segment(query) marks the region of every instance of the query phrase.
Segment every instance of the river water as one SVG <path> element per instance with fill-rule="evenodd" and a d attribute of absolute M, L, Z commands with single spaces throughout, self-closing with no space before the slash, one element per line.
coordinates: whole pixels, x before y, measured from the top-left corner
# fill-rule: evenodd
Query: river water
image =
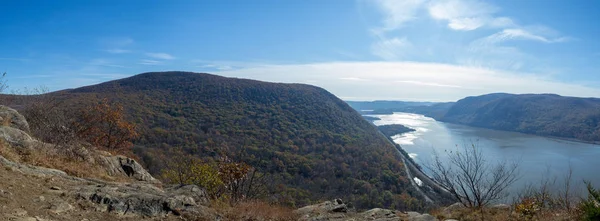
<path fill-rule="evenodd" d="M 431 118 L 416 114 L 406 113 L 395 113 L 391 115 L 368 115 L 382 119 L 374 121 L 375 125 L 401 124 L 412 128 L 416 131 L 399 135 L 392 137 L 394 141 L 402 146 L 417 163 L 423 166 L 425 172 L 429 173 L 426 167 L 433 159 L 433 152 L 437 152 L 443 162 L 447 162 L 446 151 L 457 151 L 465 145 L 475 144 L 482 152 L 487 159 L 493 162 L 500 162 L 504 161 L 515 162 L 519 164 L 520 178 L 509 190 L 512 196 L 523 190 L 526 185 L 537 185 L 544 179 L 556 180 L 556 186 L 562 185 L 564 179 L 570 168 L 573 170 L 572 179 L 578 193 L 584 189 L 583 180 L 590 180 L 596 187 L 600 186 L 600 145 L 590 144 L 511 132 L 478 128 L 461 125 L 439 122 Z"/>

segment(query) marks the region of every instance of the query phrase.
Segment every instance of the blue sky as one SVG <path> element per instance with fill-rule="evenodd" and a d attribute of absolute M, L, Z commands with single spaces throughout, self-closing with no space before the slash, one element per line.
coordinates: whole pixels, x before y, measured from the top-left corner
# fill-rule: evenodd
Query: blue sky
<path fill-rule="evenodd" d="M 569 96 L 600 97 L 600 28 L 599 2 L 591 1 L 530 0 L 526 1 L 428 0 L 347 0 L 183 1 L 0 1 L 0 71 L 8 71 L 7 80 L 11 90 L 44 86 L 54 90 L 77 87 L 130 76 L 147 71 L 179 70 L 200 72 L 278 82 L 306 83 L 324 87 L 344 100 L 372 100 L 376 99 L 450 101 L 467 96 L 495 92 L 528 93 L 556 93 Z"/>

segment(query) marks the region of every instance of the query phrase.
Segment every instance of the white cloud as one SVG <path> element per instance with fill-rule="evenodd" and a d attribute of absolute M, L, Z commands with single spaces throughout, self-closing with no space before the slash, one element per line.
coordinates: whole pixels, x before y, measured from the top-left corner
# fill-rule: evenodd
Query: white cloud
<path fill-rule="evenodd" d="M 146 65 L 162 65 L 163 63 L 162 61 L 152 60 L 147 59 L 143 59 L 141 60 L 140 60 L 139 64 Z"/>
<path fill-rule="evenodd" d="M 165 53 L 146 53 L 146 56 L 156 59 L 168 60 L 172 60 L 176 58 L 175 57 L 169 54 Z"/>
<path fill-rule="evenodd" d="M 447 0 L 443 1 L 437 1 L 431 2 L 428 6 L 429 15 L 433 18 L 439 20 L 443 20 L 448 22 L 448 27 L 455 30 L 460 30 L 467 31 L 474 30 L 483 26 L 491 22 L 496 20 L 492 18 L 493 14 L 498 11 L 498 8 L 490 4 L 481 1 L 457 0 Z M 496 25 L 501 24 L 509 24 L 505 18 L 504 20 L 496 21 Z"/>
<path fill-rule="evenodd" d="M 506 17 L 498 17 L 493 19 L 489 22 L 489 25 L 494 28 L 498 28 L 511 27 L 516 26 L 515 22 L 510 18 Z"/>
<path fill-rule="evenodd" d="M 380 38 L 378 42 L 377 40 L 371 47 L 371 51 L 373 54 L 386 60 L 396 60 L 402 57 L 402 55 L 406 53 L 407 48 L 411 46 L 411 43 L 405 38 L 394 38 L 388 39 L 384 38 Z"/>
<path fill-rule="evenodd" d="M 461 30 L 468 31 L 476 29 L 484 25 L 486 21 L 481 18 L 457 18 L 455 19 L 451 19 L 449 22 L 448 26 L 453 29 L 456 30 Z"/>
<path fill-rule="evenodd" d="M 418 10 L 423 4 L 426 0 L 375 0 L 374 2 L 379 9 L 384 15 L 383 24 L 382 30 L 387 31 L 394 30 L 402 26 L 407 22 L 412 20 L 416 18 L 416 14 Z"/>
<path fill-rule="evenodd" d="M 600 93 L 600 89 L 573 83 L 560 82 L 544 76 L 530 73 L 518 72 L 511 72 L 489 69 L 434 63 L 404 62 L 332 62 L 330 63 L 296 64 L 286 65 L 264 65 L 217 72 L 216 73 L 224 76 L 248 78 L 268 81 L 294 83 L 312 81 L 314 85 L 322 87 L 341 97 L 351 97 L 355 100 L 389 99 L 394 100 L 449 101 L 453 101 L 468 96 L 497 92 L 520 93 L 554 93 L 568 96 L 597 97 Z M 349 79 L 370 79 L 367 81 L 358 81 Z"/>
<path fill-rule="evenodd" d="M 343 77 L 339 78 L 340 80 L 355 81 L 368 81 L 368 79 L 359 78 L 355 77 Z"/>
<path fill-rule="evenodd" d="M 407 80 L 400 80 L 402 81 L 397 81 L 395 82 L 401 83 L 418 85 L 425 86 L 442 87 L 460 88 L 462 88 L 462 86 L 454 85 L 443 84 L 432 82 L 426 82 Z"/>
<path fill-rule="evenodd" d="M 542 42 L 547 43 L 552 43 L 563 42 L 569 39 L 565 37 L 554 38 L 554 39 L 535 34 L 524 29 L 514 28 L 516 29 L 505 29 L 499 32 L 489 36 L 483 39 L 486 43 L 494 44 L 492 43 L 497 43 L 509 40 L 529 40 Z"/>
<path fill-rule="evenodd" d="M 221 70 L 229 70 L 233 69 L 233 67 L 228 65 L 219 65 L 211 64 L 208 64 L 199 66 L 201 68 L 214 69 L 223 71 Z"/>
<path fill-rule="evenodd" d="M 113 49 L 108 49 L 103 51 L 114 54 L 118 54 L 131 53 L 131 52 L 132 51 L 123 49 L 115 48 Z"/>
<path fill-rule="evenodd" d="M 90 65 L 99 66 L 111 67 L 124 68 L 126 67 L 122 65 L 115 64 L 112 62 L 108 60 L 100 58 L 96 59 L 91 60 L 88 64 Z"/>

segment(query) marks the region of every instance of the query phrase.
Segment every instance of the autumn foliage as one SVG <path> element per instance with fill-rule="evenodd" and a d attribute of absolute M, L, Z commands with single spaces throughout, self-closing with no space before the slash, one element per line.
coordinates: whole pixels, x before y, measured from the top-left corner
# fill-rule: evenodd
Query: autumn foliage
<path fill-rule="evenodd" d="M 102 101 L 95 105 L 80 110 L 79 116 L 79 120 L 73 123 L 76 135 L 80 138 L 96 146 L 101 147 L 111 152 L 121 153 L 126 152 L 133 146 L 131 141 L 139 136 L 135 129 L 135 125 L 125 120 L 122 106 L 117 104 L 111 104 L 107 99 L 103 99 Z"/>
<path fill-rule="evenodd" d="M 211 198 L 226 202 L 232 205 L 252 199 L 257 199 L 266 193 L 266 180 L 265 176 L 246 163 L 234 162 L 227 158 L 223 158 L 216 162 L 204 162 L 189 155 L 184 155 L 180 153 L 176 153 L 174 159 L 167 163 L 167 168 L 163 170 L 161 175 L 164 181 L 170 183 L 183 185 L 192 184 L 204 187 Z"/>

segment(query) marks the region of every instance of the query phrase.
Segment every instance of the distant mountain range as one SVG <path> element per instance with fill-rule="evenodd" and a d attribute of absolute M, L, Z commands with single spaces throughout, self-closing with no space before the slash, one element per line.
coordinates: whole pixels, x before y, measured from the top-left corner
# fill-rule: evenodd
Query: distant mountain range
<path fill-rule="evenodd" d="M 409 106 L 387 107 L 399 112 L 407 112 L 423 114 L 440 121 L 485 128 L 519 132 L 530 134 L 556 137 L 593 142 L 600 142 L 600 98 L 588 98 L 566 97 L 553 94 L 518 94 L 495 93 L 485 95 L 468 97 L 453 103 L 439 103 L 416 106 Z"/>
<path fill-rule="evenodd" d="M 153 174 L 159 174 L 171 152 L 178 149 L 203 159 L 208 160 L 226 156 L 237 161 L 243 161 L 273 176 L 275 196 L 280 201 L 299 206 L 322 200 L 342 197 L 359 208 L 379 207 L 417 209 L 423 206 L 422 201 L 414 197 L 415 188 L 411 185 L 395 147 L 372 125 L 346 103 L 322 88 L 301 84 L 270 83 L 252 80 L 223 77 L 209 74 L 178 72 L 153 72 L 86 87 L 56 92 L 44 96 L 62 101 L 64 107 L 97 101 L 105 97 L 124 105 L 129 119 L 138 125 L 141 138 L 135 142 L 135 151 Z"/>

